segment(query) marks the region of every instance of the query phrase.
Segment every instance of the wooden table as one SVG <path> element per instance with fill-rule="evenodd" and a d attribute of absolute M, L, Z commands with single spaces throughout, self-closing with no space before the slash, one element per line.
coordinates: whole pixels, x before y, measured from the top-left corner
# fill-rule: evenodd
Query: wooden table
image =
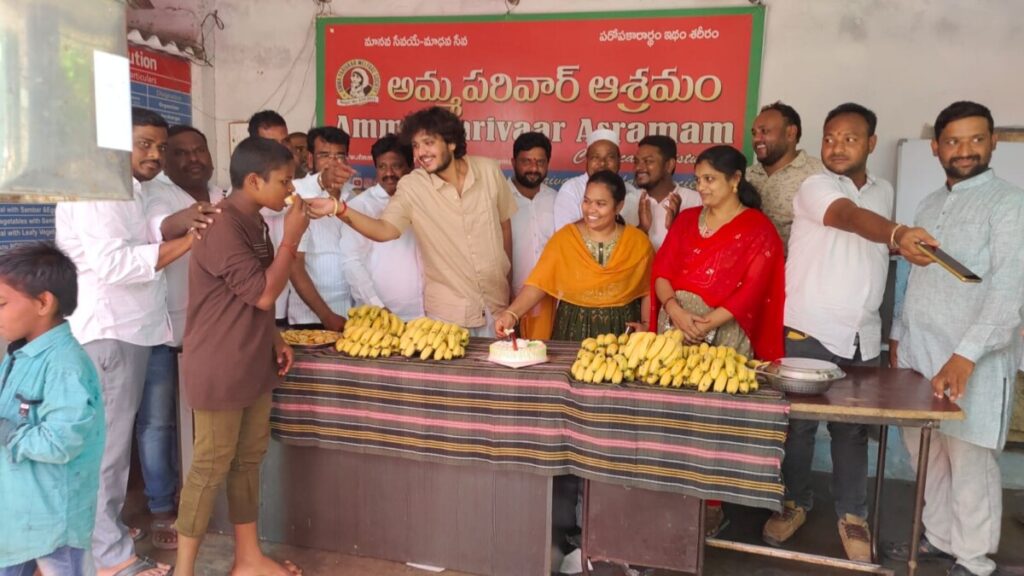
<path fill-rule="evenodd" d="M 964 416 L 959 407 L 947 398 L 935 399 L 929 380 L 909 369 L 846 367 L 847 377 L 835 383 L 825 395 L 813 396 L 789 395 L 791 419 L 837 421 L 881 426 L 877 459 L 874 508 L 872 514 L 872 556 L 875 563 L 865 563 L 719 539 L 706 539 L 709 546 L 827 566 L 879 574 L 893 574 L 892 570 L 881 567 L 878 563 L 877 543 L 880 539 L 880 508 L 883 490 L 888 426 L 920 427 L 922 431 L 918 461 L 908 576 L 914 576 L 917 568 L 917 547 L 913 545 L 920 539 L 922 527 L 921 519 L 932 428 L 944 420 L 961 420 Z"/>

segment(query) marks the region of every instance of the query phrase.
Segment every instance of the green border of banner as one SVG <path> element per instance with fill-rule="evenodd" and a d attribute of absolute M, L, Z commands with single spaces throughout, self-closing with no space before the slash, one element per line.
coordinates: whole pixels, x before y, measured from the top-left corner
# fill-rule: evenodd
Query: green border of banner
<path fill-rule="evenodd" d="M 604 19 L 694 16 L 747 15 L 752 16 L 752 31 L 748 70 L 747 103 L 745 118 L 746 130 L 743 137 L 743 152 L 749 158 L 753 158 L 752 141 L 750 130 L 759 108 L 759 93 L 763 51 L 765 7 L 760 6 L 734 7 L 667 10 L 645 10 L 630 12 L 543 13 L 449 16 L 393 17 L 321 17 L 316 20 L 317 80 L 316 115 L 318 126 L 323 124 L 325 88 L 325 59 L 324 48 L 327 26 L 342 24 L 419 23 L 458 22 L 517 22 L 563 20 L 599 20 Z"/>

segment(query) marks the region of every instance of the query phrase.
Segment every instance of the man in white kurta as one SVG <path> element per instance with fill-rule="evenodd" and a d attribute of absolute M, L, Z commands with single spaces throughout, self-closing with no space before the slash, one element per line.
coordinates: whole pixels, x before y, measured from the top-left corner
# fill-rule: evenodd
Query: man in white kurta
<path fill-rule="evenodd" d="M 351 291 L 355 305 L 371 305 L 387 308 L 405 321 L 424 316 L 423 303 L 423 270 L 414 232 L 409 231 L 392 241 L 375 242 L 346 227 L 341 240 L 342 270 Z M 349 207 L 373 218 L 378 218 L 397 189 L 399 179 L 410 172 L 412 164 L 412 152 L 408 146 L 401 146 L 396 135 L 390 134 L 376 141 L 370 149 L 376 170 L 377 185 L 367 189 L 349 202 Z"/>
<path fill-rule="evenodd" d="M 135 423 L 135 432 L 149 510 L 155 520 L 150 524 L 152 540 L 166 545 L 176 543 L 176 538 L 167 526 L 175 518 L 175 500 L 179 487 L 177 418 L 176 403 L 178 387 L 178 355 L 181 351 L 187 305 L 189 253 L 164 268 L 167 291 L 166 301 L 172 332 L 171 341 L 153 347 L 147 367 L 143 395 Z M 215 205 L 226 196 L 224 191 L 210 183 L 214 168 L 205 135 L 191 126 L 179 125 L 169 129 L 164 171 L 151 180 L 142 183 L 142 193 L 151 242 L 156 243 L 180 238 L 188 234 L 197 217 L 213 210 Z"/>
<path fill-rule="evenodd" d="M 610 170 L 617 173 L 620 169 L 621 159 L 618 133 L 607 129 L 599 129 L 589 133 L 587 140 L 586 169 L 585 173 L 565 181 L 559 189 L 554 206 L 554 225 L 556 231 L 566 225 L 578 221 L 582 216 L 581 206 L 589 176 L 602 170 Z M 635 226 L 639 225 L 639 208 L 640 191 L 627 182 L 627 192 L 621 214 L 626 223 Z"/>
<path fill-rule="evenodd" d="M 954 576 L 989 576 L 997 567 L 988 555 L 997 552 L 1002 511 L 1000 474 L 997 457 L 1006 440 L 1012 406 L 1015 373 L 1021 359 L 1021 312 L 1024 307 L 1024 191 L 994 175 L 988 164 L 996 144 L 991 113 L 983 105 L 958 101 L 939 113 L 932 148 L 948 175 L 944 186 L 921 201 L 914 222 L 928 228 L 941 243 L 942 249 L 982 278 L 980 283 L 964 283 L 938 265 L 912 269 L 903 308 L 890 337 L 891 359 L 900 367 L 911 368 L 931 379 L 934 392 L 947 395 L 964 409 L 964 421 L 944 421 L 932 436 L 923 517 L 925 535 L 917 545 L 927 556 L 945 554 L 955 557 Z M 904 438 L 915 462 L 917 457 L 919 430 L 903 429 Z M 886 551 L 896 558 L 906 557 L 908 545 L 888 547 Z"/>

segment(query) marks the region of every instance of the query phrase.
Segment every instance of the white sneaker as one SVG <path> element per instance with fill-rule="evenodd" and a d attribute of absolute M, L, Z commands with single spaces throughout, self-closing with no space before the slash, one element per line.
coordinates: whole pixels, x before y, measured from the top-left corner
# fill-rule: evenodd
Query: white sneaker
<path fill-rule="evenodd" d="M 581 574 L 582 572 L 582 553 L 581 549 L 577 548 L 564 557 L 560 566 L 559 571 L 560 574 L 572 575 Z"/>

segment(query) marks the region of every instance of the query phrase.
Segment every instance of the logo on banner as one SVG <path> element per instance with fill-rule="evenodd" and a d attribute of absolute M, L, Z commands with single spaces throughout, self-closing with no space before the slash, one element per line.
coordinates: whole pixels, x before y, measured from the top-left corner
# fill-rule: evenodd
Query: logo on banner
<path fill-rule="evenodd" d="M 378 96 L 381 84 L 380 74 L 375 66 L 369 61 L 362 59 L 353 59 L 344 63 L 337 72 L 335 84 L 339 98 L 336 103 L 340 106 L 352 106 L 379 102 Z"/>

